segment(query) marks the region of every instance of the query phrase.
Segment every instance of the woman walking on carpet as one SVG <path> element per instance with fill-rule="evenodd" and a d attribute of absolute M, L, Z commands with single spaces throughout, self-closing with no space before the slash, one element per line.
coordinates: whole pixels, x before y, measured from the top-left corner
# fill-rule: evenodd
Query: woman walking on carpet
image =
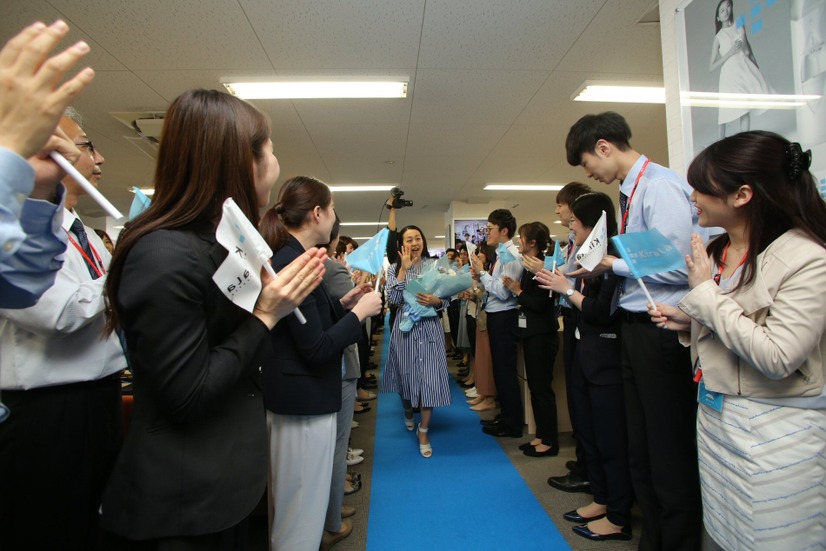
<path fill-rule="evenodd" d="M 691 257 L 686 257 L 690 290 L 676 308 L 660 305 L 649 313 L 661 328 L 690 332 L 691 352 L 700 386 L 697 425 L 699 461 L 705 528 L 717 544 L 723 549 L 815 549 L 826 541 L 824 482 L 826 478 L 826 392 L 824 384 L 826 365 L 826 300 L 822 291 L 826 278 L 826 204 L 818 195 L 815 180 L 809 170 L 812 153 L 774 133 L 757 131 L 738 134 L 710 145 L 696 157 L 687 171 L 701 227 L 722 226 L 727 232 L 705 245 L 693 235 Z"/>
<path fill-rule="evenodd" d="M 421 420 L 416 431 L 418 437 L 420 454 L 427 459 L 433 455 L 428 433 L 433 408 L 450 404 L 449 378 L 445 353 L 445 336 L 438 316 L 421 317 L 408 332 L 402 331 L 400 325 L 406 317 L 402 309 L 396 317 L 392 329 L 385 373 L 381 380 L 381 392 L 397 392 L 401 397 L 404 409 L 404 422 L 407 430 L 412 431 L 415 423 L 413 413 L 414 406 L 420 408 Z M 406 226 L 399 234 L 399 259 L 388 268 L 386 287 L 388 302 L 398 305 L 403 309 L 403 293 L 408 283 L 421 275 L 423 268 L 431 262 L 424 233 L 417 226 Z M 429 294 L 417 293 L 417 301 L 420 305 L 433 307 L 438 311 L 445 309 L 450 302 Z"/>

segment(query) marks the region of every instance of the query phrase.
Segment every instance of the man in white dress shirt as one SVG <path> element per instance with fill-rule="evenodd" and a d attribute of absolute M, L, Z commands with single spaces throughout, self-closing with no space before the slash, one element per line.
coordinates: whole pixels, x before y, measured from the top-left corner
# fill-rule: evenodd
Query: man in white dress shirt
<path fill-rule="evenodd" d="M 63 182 L 66 188 L 63 228 L 69 240 L 64 263 L 53 285 L 33 308 L 0 311 L 0 323 L 6 326 L 0 333 L 0 386 L 3 400 L 12 412 L 0 429 L 0 549 L 95 549 L 100 496 L 120 446 L 122 435 L 119 374 L 127 364 L 118 336 L 103 337 L 105 319 L 104 278 L 111 256 L 93 229 L 83 226 L 73 209 L 83 189 L 68 177 Z M 98 182 L 104 160 L 80 126 L 80 119 L 68 110 L 59 125 L 83 153 L 75 167 L 92 183 Z"/>

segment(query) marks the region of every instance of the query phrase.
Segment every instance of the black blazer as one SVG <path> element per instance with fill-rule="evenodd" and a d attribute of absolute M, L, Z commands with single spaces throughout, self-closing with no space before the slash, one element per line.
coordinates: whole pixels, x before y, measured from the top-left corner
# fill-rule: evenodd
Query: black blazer
<path fill-rule="evenodd" d="M 134 540 L 213 533 L 233 526 L 250 514 L 266 489 L 268 450 L 259 365 L 270 348 L 267 328 L 263 323 L 228 300 L 211 279 L 228 252 L 215 241 L 215 227 L 202 226 L 176 230 L 159 230 L 142 237 L 128 253 L 118 293 L 129 356 L 134 375 L 134 408 L 129 432 L 102 498 L 102 524 L 105 529 Z"/>
<path fill-rule="evenodd" d="M 534 279 L 531 272 L 523 270 L 520 282 L 520 286 L 523 292 L 517 297 L 517 302 L 526 318 L 526 328 L 522 329 L 520 333 L 523 338 L 537 335 L 546 335 L 555 334 L 559 328 L 557 319 L 555 314 L 554 303 L 549 291 L 539 288 L 539 282 Z"/>
<path fill-rule="evenodd" d="M 575 362 L 582 370 L 589 383 L 600 385 L 619 384 L 622 382 L 620 364 L 620 333 L 621 321 L 617 313 L 611 314 L 611 306 L 614 293 L 621 279 L 610 272 L 604 276 L 585 281 L 585 285 L 582 293 L 585 297 L 582 306 L 582 311 L 578 313 L 577 326 L 579 330 L 580 338 L 575 354 Z M 577 285 L 582 280 L 577 279 Z"/>
<path fill-rule="evenodd" d="M 274 353 L 265 359 L 263 369 L 264 374 L 265 406 L 272 412 L 285 415 L 317 415 L 338 412 L 341 408 L 342 355 L 345 347 L 358 341 L 361 336 L 361 325 L 356 315 L 343 309 L 339 301 L 330 296 L 324 285 L 319 285 L 301 304 L 300 309 L 307 321 L 306 325 L 301 325 L 295 316 L 291 314 L 278 322 L 271 332 L 271 340 Z M 273 255 L 272 264 L 277 272 L 302 254 L 305 250 L 294 237 L 290 236 L 286 244 Z"/>

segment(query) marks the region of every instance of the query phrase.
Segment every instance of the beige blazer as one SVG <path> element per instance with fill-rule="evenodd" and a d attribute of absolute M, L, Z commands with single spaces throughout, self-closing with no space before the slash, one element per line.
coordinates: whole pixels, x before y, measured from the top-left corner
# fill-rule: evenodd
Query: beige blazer
<path fill-rule="evenodd" d="M 763 398 L 815 396 L 821 393 L 824 384 L 826 364 L 826 249 L 799 230 L 790 230 L 771 243 L 757 258 L 755 278 L 749 286 L 730 293 L 724 292 L 711 280 L 698 285 L 685 296 L 678 306 L 693 319 L 690 337 L 692 360 L 699 358 L 706 387 L 710 390 L 727 394 Z"/>

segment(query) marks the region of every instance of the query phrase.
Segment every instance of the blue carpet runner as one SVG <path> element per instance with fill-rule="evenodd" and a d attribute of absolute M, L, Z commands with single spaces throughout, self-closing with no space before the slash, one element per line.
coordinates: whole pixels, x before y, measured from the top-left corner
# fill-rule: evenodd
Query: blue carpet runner
<path fill-rule="evenodd" d="M 434 455 L 428 460 L 420 456 L 415 432 L 407 432 L 403 422 L 403 410 L 398 394 L 380 394 L 378 401 L 367 544 L 367 551 L 432 550 L 542 550 L 571 549 L 495 439 L 481 432 L 478 415 L 467 407 L 465 395 L 455 382 L 451 381 L 452 406 L 435 409 L 429 432 Z M 381 364 L 383 371 L 389 346 L 390 328 L 385 325 Z"/>

